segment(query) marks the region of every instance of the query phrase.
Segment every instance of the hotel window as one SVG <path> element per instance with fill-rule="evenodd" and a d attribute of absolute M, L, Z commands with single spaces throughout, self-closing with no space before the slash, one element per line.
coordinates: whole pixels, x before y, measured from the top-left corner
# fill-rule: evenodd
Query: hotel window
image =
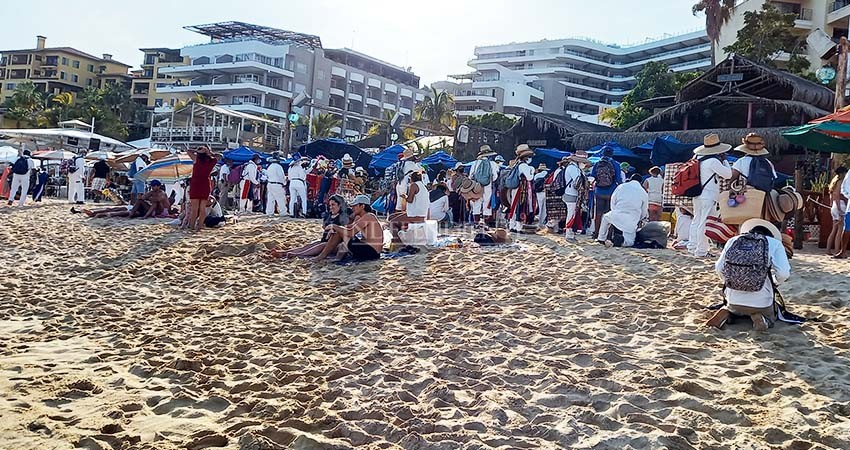
<path fill-rule="evenodd" d="M 324 94 L 323 90 L 319 89 L 316 89 L 315 94 L 315 98 L 318 100 L 323 100 L 324 96 Z"/>
<path fill-rule="evenodd" d="M 325 74 L 324 70 L 318 70 L 317 77 L 320 80 L 324 80 L 325 78 Z"/>
<path fill-rule="evenodd" d="M 93 80 L 91 79 L 87 79 L 87 86 L 92 86 L 93 84 Z"/>
<path fill-rule="evenodd" d="M 12 90 L 12 91 L 16 89 L 16 84 L 14 83 L 7 83 L 6 88 L 8 90 Z"/>
<path fill-rule="evenodd" d="M 87 69 L 88 71 L 93 73 L 94 71 L 94 65 L 90 64 L 87 67 Z"/>
<path fill-rule="evenodd" d="M 75 83 L 77 83 L 79 79 L 78 76 L 79 75 L 72 75 L 72 81 Z"/>
<path fill-rule="evenodd" d="M 68 59 L 65 57 L 63 57 L 62 60 L 62 65 L 66 65 L 67 67 L 68 63 Z"/>
<path fill-rule="evenodd" d="M 65 80 L 66 78 L 66 73 L 64 72 L 60 72 L 60 79 Z"/>
<path fill-rule="evenodd" d="M 80 61 L 76 60 L 75 59 L 72 63 L 72 67 L 78 69 L 80 68 Z"/>
<path fill-rule="evenodd" d="M 307 65 L 303 63 L 296 63 L 296 72 L 303 74 L 306 74 L 307 72 Z"/>

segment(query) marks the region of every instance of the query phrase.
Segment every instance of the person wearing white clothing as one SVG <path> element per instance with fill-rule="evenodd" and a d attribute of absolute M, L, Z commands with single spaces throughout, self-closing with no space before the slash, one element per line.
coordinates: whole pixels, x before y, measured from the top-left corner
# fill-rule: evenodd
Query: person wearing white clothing
<path fill-rule="evenodd" d="M 641 184 L 640 175 L 635 174 L 629 182 L 619 185 L 614 191 L 611 198 L 611 210 L 603 215 L 597 240 L 607 244 L 609 230 L 612 225 L 622 232 L 624 240 L 623 247 L 630 247 L 634 245 L 637 229 L 640 221 L 648 217 L 648 195 Z"/>
<path fill-rule="evenodd" d="M 827 241 L 827 254 L 836 254 L 840 252 L 841 248 L 841 238 L 844 227 L 844 219 L 847 212 L 847 200 L 841 196 L 841 187 L 848 171 L 845 166 L 840 166 L 835 169 L 835 174 L 829 185 L 829 189 L 831 204 L 831 215 L 833 222 L 833 226 Z"/>
<path fill-rule="evenodd" d="M 648 194 L 650 207 L 649 210 L 649 221 L 660 221 L 663 208 L 663 178 L 661 175 L 661 169 L 656 166 L 649 169 L 650 177 L 643 181 L 643 185 Z"/>
<path fill-rule="evenodd" d="M 269 216 L 273 216 L 277 206 L 281 217 L 288 215 L 286 199 L 286 193 L 284 187 L 286 180 L 286 176 L 278 158 L 272 158 L 268 160 L 270 164 L 266 170 L 267 182 L 267 195 L 265 213 Z"/>
<path fill-rule="evenodd" d="M 398 212 L 391 215 L 387 219 L 393 239 L 393 243 L 400 243 L 399 232 L 407 227 L 409 224 L 425 222 L 429 214 L 430 204 L 430 198 L 425 184 L 422 179 L 422 175 L 418 172 L 414 172 L 410 174 L 410 180 L 408 191 L 403 195 L 406 202 L 404 212 Z"/>
<path fill-rule="evenodd" d="M 19 202 L 19 207 L 25 204 L 30 185 L 30 177 L 32 172 L 35 168 L 33 160 L 31 159 L 29 150 L 24 150 L 23 155 L 12 165 L 12 172 L 13 176 L 12 181 L 8 204 L 10 207 L 13 203 L 19 188 L 21 190 Z"/>
<path fill-rule="evenodd" d="M 307 194 L 307 167 L 309 167 L 310 159 L 306 157 L 303 157 L 298 160 L 290 163 L 288 175 L 289 179 L 289 192 L 290 196 L 289 205 L 289 213 L 290 217 L 301 217 L 306 216 L 308 207 Z M 300 214 L 296 215 L 296 206 L 300 200 Z"/>
<path fill-rule="evenodd" d="M 708 217 L 717 211 L 717 201 L 720 191 L 719 178 L 729 179 L 732 175 L 732 170 L 727 161 L 725 155 L 731 149 L 731 145 L 720 142 L 719 136 L 715 134 L 710 134 L 704 137 L 704 144 L 694 150 L 695 157 L 700 160 L 700 180 L 702 187 L 702 193 L 693 199 L 694 212 L 688 240 L 688 251 L 698 257 L 704 257 L 708 255 L 709 241 L 705 233 Z"/>
<path fill-rule="evenodd" d="M 549 174 L 548 168 L 544 163 L 540 163 L 533 178 L 533 184 L 538 207 L 538 228 L 542 229 L 546 227 L 547 220 L 545 182 Z"/>
<path fill-rule="evenodd" d="M 839 259 L 845 258 L 847 250 L 850 245 L 850 211 L 845 212 L 844 227 L 844 232 L 841 240 L 840 251 L 832 257 Z M 840 189 L 840 197 L 846 204 L 850 203 L 850 177 L 846 173 Z"/>
<path fill-rule="evenodd" d="M 469 173 L 471 178 L 483 186 L 483 193 L 481 198 L 471 202 L 473 219 L 476 223 L 484 217 L 490 217 L 492 214 L 491 199 L 492 201 L 492 185 L 499 173 L 499 164 L 489 159 L 490 157 L 498 155 L 487 145 L 482 145 L 477 158 L 473 163 Z M 485 174 L 487 179 L 478 179 L 479 169 L 483 177 Z"/>
<path fill-rule="evenodd" d="M 527 186 L 532 182 L 534 175 L 534 169 L 530 164 L 534 151 L 526 144 L 520 144 L 516 150 L 516 158 L 513 164 L 518 167 L 520 181 L 519 187 L 510 189 L 508 198 L 511 199 L 511 206 L 508 212 L 509 222 L 509 230 L 519 232 L 523 231 L 523 220 L 529 222 L 533 217 L 534 209 L 532 205 L 536 198 L 525 198 L 526 194 L 525 190 L 534 191 Z"/>
<path fill-rule="evenodd" d="M 239 210 L 245 213 L 253 211 L 254 189 L 260 183 L 259 178 L 259 169 L 258 164 L 260 160 L 260 155 L 255 155 L 252 160 L 245 163 L 242 169 L 242 178 L 240 182 L 240 205 Z"/>
<path fill-rule="evenodd" d="M 568 163 L 564 177 L 565 187 L 562 199 L 566 207 L 565 230 L 565 238 L 569 241 L 575 241 L 575 230 L 577 223 L 581 221 L 581 213 L 578 209 L 579 202 L 584 203 L 584 199 L 580 199 L 579 187 L 586 185 L 587 181 L 583 171 L 590 163 L 587 153 L 580 150 L 567 157 Z"/>
<path fill-rule="evenodd" d="M 84 204 L 85 198 L 85 190 L 84 183 L 85 171 L 84 158 L 82 154 L 74 156 L 69 165 L 68 174 L 68 202 L 79 204 Z"/>
<path fill-rule="evenodd" d="M 443 184 L 440 184 L 435 187 L 434 192 L 437 193 L 438 197 L 430 203 L 429 212 L 430 219 L 437 221 L 439 223 L 444 223 L 451 227 L 452 223 L 452 218 L 451 209 L 449 205 L 449 199 L 447 186 Z"/>
<path fill-rule="evenodd" d="M 418 157 L 412 148 L 406 148 L 400 156 L 401 171 L 396 187 L 396 192 L 398 200 L 396 203 L 396 211 L 401 212 L 405 211 L 405 204 L 402 200 L 409 190 L 410 180 L 411 174 L 415 172 L 420 174 L 422 180 L 426 185 L 430 184 L 430 179 L 420 163 L 417 161 Z"/>
<path fill-rule="evenodd" d="M 754 328 L 758 330 L 765 330 L 770 327 L 777 318 L 775 313 L 774 302 L 774 286 L 770 279 L 771 275 L 777 286 L 785 281 L 791 276 L 791 267 L 781 240 L 781 235 L 778 229 L 771 223 L 761 219 L 750 219 L 740 226 L 740 234 L 727 241 L 721 254 L 715 265 L 716 272 L 723 278 L 728 253 L 735 245 L 736 241 L 746 236 L 757 239 L 762 236 L 766 239 L 769 270 L 760 290 L 750 292 L 729 288 L 730 281 L 724 278 L 726 305 L 715 313 L 713 317 L 708 321 L 706 325 L 721 328 L 726 322 L 731 314 L 749 316 L 753 320 Z"/>

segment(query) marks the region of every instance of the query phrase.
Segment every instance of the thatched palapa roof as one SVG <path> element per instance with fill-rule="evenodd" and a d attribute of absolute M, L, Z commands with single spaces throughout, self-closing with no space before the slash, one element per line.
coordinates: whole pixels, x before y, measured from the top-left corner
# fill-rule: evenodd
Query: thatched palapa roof
<path fill-rule="evenodd" d="M 605 126 L 582 121 L 568 116 L 564 116 L 548 113 L 525 112 L 517 121 L 506 133 L 511 134 L 517 130 L 525 128 L 530 125 L 537 128 L 541 133 L 545 133 L 552 129 L 556 130 L 560 136 L 565 137 L 571 136 L 579 133 L 609 131 L 612 128 Z"/>
<path fill-rule="evenodd" d="M 778 153 L 790 149 L 791 144 L 779 134 L 788 127 L 773 127 L 771 128 L 753 128 L 749 129 L 743 128 L 707 129 L 678 131 L 636 132 L 606 132 L 580 133 L 572 136 L 572 145 L 577 149 L 585 150 L 606 142 L 615 141 L 627 148 L 632 148 L 665 135 L 670 135 L 684 143 L 702 143 L 705 135 L 713 133 L 718 134 L 722 142 L 738 145 L 746 134 L 753 132 L 764 137 L 766 146 L 773 152 Z"/>

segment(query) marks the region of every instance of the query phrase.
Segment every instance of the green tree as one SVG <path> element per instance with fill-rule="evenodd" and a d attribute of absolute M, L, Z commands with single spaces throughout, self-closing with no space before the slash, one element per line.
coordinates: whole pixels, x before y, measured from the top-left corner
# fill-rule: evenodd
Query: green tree
<path fill-rule="evenodd" d="M 732 11 L 735 6 L 736 0 L 701 0 L 692 6 L 692 12 L 695 16 L 701 12 L 705 14 L 706 31 L 711 43 L 711 51 L 712 66 L 716 65 L 715 56 L 715 50 L 720 38 L 722 28 L 731 18 Z"/>
<path fill-rule="evenodd" d="M 678 73 L 672 72 L 665 63 L 657 62 L 648 62 L 636 76 L 636 86 L 627 94 L 619 107 L 606 110 L 599 117 L 617 129 L 626 129 L 649 117 L 653 112 L 639 106 L 639 102 L 652 98 L 675 95 L 684 85 L 700 76 L 699 72 Z"/>
<path fill-rule="evenodd" d="M 457 120 L 455 116 L 455 106 L 453 97 L 447 91 L 439 91 L 435 88 L 431 87 L 431 91 L 415 109 L 415 124 L 427 128 L 436 133 L 443 134 L 453 134 L 455 128 L 457 124 Z"/>
<path fill-rule="evenodd" d="M 330 113 L 321 113 L 312 118 L 312 138 L 317 139 L 331 137 L 332 133 L 331 129 L 341 125 L 341 119 Z"/>
<path fill-rule="evenodd" d="M 18 84 L 10 99 L 5 103 L 8 110 L 6 116 L 10 119 L 16 121 L 16 127 L 20 128 L 23 123 L 32 126 L 38 123 L 41 112 L 44 108 L 44 93 L 39 90 L 31 81 L 28 80 Z"/>
<path fill-rule="evenodd" d="M 506 131 L 512 127 L 515 123 L 517 121 L 499 112 L 492 112 L 494 113 L 489 113 L 479 116 L 470 118 L 467 122 L 469 125 L 473 125 L 497 131 Z"/>
<path fill-rule="evenodd" d="M 381 135 L 385 136 L 388 132 L 389 123 L 392 119 L 395 113 L 389 110 L 384 110 L 382 119 L 388 123 L 380 122 L 373 122 L 366 134 L 366 136 L 372 136 Z M 401 138 L 404 141 L 408 141 L 415 138 L 415 131 L 409 128 L 403 128 L 403 134 Z"/>
<path fill-rule="evenodd" d="M 790 13 L 783 13 L 770 3 L 766 3 L 761 11 L 744 12 L 744 27 L 738 31 L 737 40 L 731 45 L 724 48 L 727 53 L 733 53 L 747 58 L 757 63 L 775 67 L 775 59 L 783 51 L 792 55 L 788 67 L 789 72 L 798 73 L 805 73 L 808 68 L 808 63 L 799 52 L 802 39 L 794 34 L 796 14 Z"/>

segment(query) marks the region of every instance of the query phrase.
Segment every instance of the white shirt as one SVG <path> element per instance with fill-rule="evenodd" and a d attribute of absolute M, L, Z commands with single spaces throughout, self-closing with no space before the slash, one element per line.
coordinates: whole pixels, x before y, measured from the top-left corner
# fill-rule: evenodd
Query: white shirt
<path fill-rule="evenodd" d="M 771 306 L 774 300 L 773 291 L 770 281 L 766 279 L 761 290 L 754 292 L 748 292 L 735 290 L 727 288 L 725 292 L 728 304 L 756 308 L 763 308 Z M 785 250 L 781 242 L 771 237 L 767 237 L 770 264 L 777 284 L 781 284 L 789 278 L 791 273 L 791 267 L 786 255 Z M 731 246 L 740 236 L 735 236 L 726 243 L 722 252 L 715 265 L 715 270 L 721 277 L 727 251 Z"/>
<path fill-rule="evenodd" d="M 648 195 L 641 184 L 637 181 L 631 181 L 617 186 L 612 195 L 611 200 L 611 211 L 606 214 L 610 223 L 622 231 L 628 233 L 633 233 L 637 231 L 637 226 L 641 219 L 648 217 Z"/>
<path fill-rule="evenodd" d="M 520 176 L 524 176 L 529 181 L 533 180 L 534 176 L 534 169 L 526 162 L 524 161 L 519 163 L 519 172 Z"/>
<path fill-rule="evenodd" d="M 448 194 L 430 204 L 430 219 L 438 221 L 443 220 L 449 210 L 449 205 Z"/>
<path fill-rule="evenodd" d="M 282 185 L 286 182 L 286 176 L 282 166 L 277 163 L 271 163 L 266 170 L 266 174 L 268 183 L 274 183 Z"/>
<path fill-rule="evenodd" d="M 727 161 L 722 162 L 714 156 L 700 162 L 700 180 L 704 187 L 701 195 L 697 196 L 702 200 L 716 201 L 720 191 L 719 178 L 729 179 L 732 175 L 732 170 Z"/>
<path fill-rule="evenodd" d="M 564 178 L 566 188 L 565 186 L 564 195 L 567 196 L 578 196 L 578 191 L 576 188 L 578 181 L 582 175 L 582 171 L 575 162 L 570 162 L 568 166 L 563 170 L 566 170 Z"/>
<path fill-rule="evenodd" d="M 215 218 L 219 217 L 223 217 L 223 212 L 220 203 L 216 202 L 214 206 L 208 206 L 204 209 L 206 209 L 207 216 Z"/>
<path fill-rule="evenodd" d="M 288 176 L 291 181 L 296 180 L 301 180 L 295 183 L 303 183 L 304 186 L 306 186 L 306 180 L 307 172 L 305 168 L 299 163 L 290 166 Z"/>
<path fill-rule="evenodd" d="M 664 182 L 662 177 L 660 175 L 647 178 L 645 181 L 647 185 L 648 196 L 650 204 L 661 205 L 663 200 L 663 186 Z"/>
<path fill-rule="evenodd" d="M 84 179 L 85 173 L 85 166 L 84 157 L 78 156 L 73 159 L 72 162 L 75 166 L 77 170 L 73 173 L 69 173 L 69 178 L 76 182 Z"/>
<path fill-rule="evenodd" d="M 469 172 L 469 176 L 473 177 L 482 162 L 488 162 L 491 166 L 491 176 L 490 183 L 494 182 L 498 178 L 500 166 L 496 162 L 487 160 L 486 158 L 482 159 L 478 159 L 473 162 Z"/>
<path fill-rule="evenodd" d="M 134 162 L 137 172 L 140 172 L 148 166 L 148 165 L 141 157 L 137 157 Z"/>
<path fill-rule="evenodd" d="M 841 186 L 841 195 L 846 199 L 850 198 L 850 177 L 849 175 L 845 175 L 844 180 Z"/>
<path fill-rule="evenodd" d="M 227 179 L 231 171 L 230 167 L 225 164 L 220 166 L 219 170 L 218 179 L 219 182 L 225 182 Z"/>
<path fill-rule="evenodd" d="M 247 180 L 254 184 L 259 184 L 258 175 L 258 169 L 257 165 L 252 161 L 248 161 L 250 162 L 246 163 L 242 170 L 242 176 L 243 180 Z"/>
<path fill-rule="evenodd" d="M 749 177 L 750 164 L 753 159 L 753 156 L 745 156 L 740 158 L 732 164 L 732 169 L 736 170 L 740 173 L 745 177 Z M 768 160 L 767 160 L 770 165 L 773 172 L 774 178 L 779 178 L 772 163 Z"/>
<path fill-rule="evenodd" d="M 417 192 L 412 199 L 407 199 L 406 212 L 407 217 L 426 217 L 429 211 L 430 205 L 429 193 L 423 181 L 415 182 L 419 188 Z"/>

